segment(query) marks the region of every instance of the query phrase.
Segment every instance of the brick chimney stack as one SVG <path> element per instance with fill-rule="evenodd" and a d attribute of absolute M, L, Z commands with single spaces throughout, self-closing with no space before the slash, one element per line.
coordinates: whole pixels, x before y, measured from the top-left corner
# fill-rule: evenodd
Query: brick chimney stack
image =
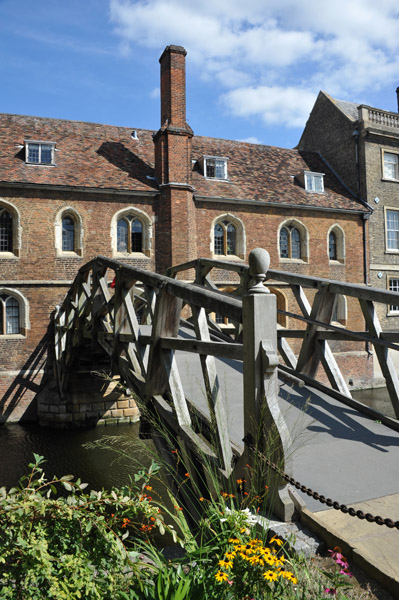
<path fill-rule="evenodd" d="M 156 204 L 157 221 L 156 226 L 156 269 L 161 272 L 170 266 L 189 261 L 196 257 L 196 230 L 194 197 L 193 199 L 191 144 L 193 133 L 186 121 L 186 97 L 185 64 L 186 50 L 180 46 L 171 45 L 166 47 L 159 60 L 161 75 L 161 127 L 153 136 L 155 148 L 155 176 L 160 189 L 160 194 Z"/>
<path fill-rule="evenodd" d="M 183 47 L 171 45 L 166 47 L 159 60 L 161 67 L 161 127 L 168 124 L 180 128 L 186 128 L 186 93 L 185 70 L 185 57 L 187 53 Z"/>

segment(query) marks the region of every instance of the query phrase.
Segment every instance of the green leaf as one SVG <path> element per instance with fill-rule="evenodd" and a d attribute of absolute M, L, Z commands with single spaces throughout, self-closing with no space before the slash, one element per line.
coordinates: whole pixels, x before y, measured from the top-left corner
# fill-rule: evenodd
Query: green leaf
<path fill-rule="evenodd" d="M 73 487 L 66 481 L 62 481 L 62 483 L 64 487 L 67 491 L 72 491 L 73 489 Z"/>

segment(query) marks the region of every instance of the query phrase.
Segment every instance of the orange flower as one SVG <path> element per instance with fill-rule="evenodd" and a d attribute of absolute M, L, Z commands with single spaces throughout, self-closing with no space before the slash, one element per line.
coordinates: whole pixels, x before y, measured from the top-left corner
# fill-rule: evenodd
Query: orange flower
<path fill-rule="evenodd" d="M 185 473 L 185 477 L 190 477 L 189 473 L 187 473 L 189 472 Z"/>
<path fill-rule="evenodd" d="M 181 511 L 184 509 L 175 505 L 174 508 Z"/>

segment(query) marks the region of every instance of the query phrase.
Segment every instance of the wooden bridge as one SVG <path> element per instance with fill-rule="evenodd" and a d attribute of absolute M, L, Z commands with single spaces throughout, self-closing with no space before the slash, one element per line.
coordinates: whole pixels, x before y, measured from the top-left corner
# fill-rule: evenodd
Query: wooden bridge
<path fill-rule="evenodd" d="M 332 281 L 269 269 L 269 258 L 266 250 L 256 249 L 249 256 L 249 266 L 232 262 L 199 259 L 170 269 L 167 276 L 128 266 L 108 258 L 98 257 L 81 268 L 55 318 L 55 364 L 60 396 L 65 394 L 74 357 L 79 348 L 89 341 L 93 352 L 100 350 L 110 356 L 111 374 L 120 376 L 124 386 L 137 394 L 154 417 L 159 418 L 191 459 L 199 464 L 204 456 L 228 480 L 244 479 L 245 464 L 256 464 L 255 458 L 267 456 L 285 472 L 292 473 L 291 459 L 287 451 L 290 442 L 288 430 L 280 411 L 278 376 L 306 382 L 350 406 L 361 409 L 399 431 L 399 382 L 390 353 L 399 349 L 391 334 L 382 332 L 378 319 L 378 305 L 399 305 L 399 294 L 365 286 Z M 389 392 L 396 419 L 377 414 L 353 399 L 331 348 L 332 343 L 342 351 L 357 345 L 377 358 Z M 275 513 L 286 521 L 292 517 L 295 501 L 290 489 L 280 476 L 274 475 Z M 337 321 L 337 303 L 343 299 L 362 316 L 363 330 L 350 330 Z M 223 384 L 223 378 L 231 377 L 233 371 L 240 374 L 241 385 L 235 387 L 234 411 Z M 290 299 L 290 311 L 277 301 L 281 287 Z M 267 463 L 261 464 L 258 475 L 261 481 L 270 480 Z M 218 290 L 217 280 L 231 280 L 230 292 Z M 190 357 L 195 357 L 197 366 L 191 370 Z M 271 294 L 264 282 L 275 292 Z"/>

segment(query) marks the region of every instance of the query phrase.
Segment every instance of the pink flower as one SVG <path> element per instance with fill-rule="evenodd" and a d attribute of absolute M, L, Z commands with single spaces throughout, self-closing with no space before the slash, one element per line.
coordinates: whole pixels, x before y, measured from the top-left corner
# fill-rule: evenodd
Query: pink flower
<path fill-rule="evenodd" d="M 337 595 L 337 591 L 336 588 L 325 588 L 324 591 L 324 593 L 332 596 Z"/>

